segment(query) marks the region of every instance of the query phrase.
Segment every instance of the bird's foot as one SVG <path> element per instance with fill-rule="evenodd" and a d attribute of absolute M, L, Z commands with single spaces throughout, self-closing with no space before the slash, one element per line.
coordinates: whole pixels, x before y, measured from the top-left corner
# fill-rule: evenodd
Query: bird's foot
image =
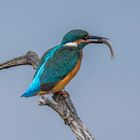
<path fill-rule="evenodd" d="M 59 94 L 66 98 L 69 97 L 70 97 L 70 96 L 67 91 L 60 91 L 58 92 L 53 93 L 55 94 Z"/>

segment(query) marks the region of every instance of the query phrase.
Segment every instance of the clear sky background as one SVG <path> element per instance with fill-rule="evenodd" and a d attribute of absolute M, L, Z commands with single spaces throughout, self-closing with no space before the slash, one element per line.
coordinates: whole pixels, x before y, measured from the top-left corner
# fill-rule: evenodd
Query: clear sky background
<path fill-rule="evenodd" d="M 12 58 L 25 54 L 29 50 L 35 51 L 40 56 L 49 48 L 54 46 L 60 42 L 64 34 L 72 29 L 80 28 L 88 31 L 89 33 L 110 38 L 112 42 L 116 57 L 115 61 L 111 60 L 108 48 L 103 45 L 89 45 L 84 50 L 84 57 L 81 69 L 77 76 L 71 82 L 67 87 L 79 115 L 91 132 L 95 136 L 97 140 L 125 140 L 140 139 L 140 62 L 139 64 L 140 56 L 140 4 L 140 0 L 88 0 L 84 1 L 76 0 L 58 0 L 60 1 L 52 0 L 0 0 L 0 63 Z M 21 98 L 20 95 L 24 92 L 31 82 L 35 71 L 33 70 L 31 66 L 22 66 L 0 71 L 0 140 L 13 140 L 17 139 L 24 140 L 39 140 L 43 139 L 58 140 L 74 140 L 75 138 L 70 130 L 53 110 L 48 107 L 42 107 L 38 106 L 38 101 L 39 97 L 29 98 Z"/>

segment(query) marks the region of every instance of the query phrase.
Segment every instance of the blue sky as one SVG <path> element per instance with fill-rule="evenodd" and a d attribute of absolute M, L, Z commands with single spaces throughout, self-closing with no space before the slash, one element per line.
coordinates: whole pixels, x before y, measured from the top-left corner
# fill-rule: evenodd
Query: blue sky
<path fill-rule="evenodd" d="M 73 0 L 69 1 L 63 0 L 56 1 L 52 0 L 39 0 L 27 0 L 22 1 L 20 0 L 0 0 L 0 62 L 25 54 L 29 50 L 35 51 L 40 56 L 49 48 L 54 46 L 59 43 L 65 33 L 72 29 L 80 28 L 88 31 L 89 33 L 110 38 L 114 49 L 116 58 L 115 61 L 111 60 L 109 51 L 107 47 L 103 45 L 89 45 L 84 50 L 84 56 L 81 69 L 76 77 L 70 83 L 67 88 L 80 116 L 97 140 L 123 140 L 140 139 L 140 113 L 139 109 L 140 105 L 140 67 L 139 63 L 140 57 L 139 37 L 140 31 L 140 7 L 139 9 L 140 1 L 136 0 L 120 0 L 116 1 L 110 0 L 86 0 L 88 1 Z M 36 140 L 41 139 L 59 139 L 63 140 L 68 139 L 75 139 L 72 133 L 67 126 L 65 126 L 60 118 L 54 111 L 47 107 L 42 107 L 38 106 L 38 97 L 26 99 L 19 97 L 29 85 L 34 74 L 34 70 L 29 66 L 21 66 L 6 70 L 0 71 L 0 87 L 1 91 L 0 106 L 0 139 L 5 140 L 13 140 L 17 139 L 24 140 L 32 139 Z"/>

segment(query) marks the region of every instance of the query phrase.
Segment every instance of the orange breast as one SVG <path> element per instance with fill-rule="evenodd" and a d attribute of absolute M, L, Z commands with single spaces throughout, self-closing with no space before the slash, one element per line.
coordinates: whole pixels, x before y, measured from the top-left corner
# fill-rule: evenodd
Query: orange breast
<path fill-rule="evenodd" d="M 81 65 L 81 59 L 80 61 L 79 59 L 77 64 L 71 72 L 62 80 L 55 86 L 52 90 L 53 93 L 57 92 L 63 89 L 69 82 L 76 74 L 79 70 Z"/>

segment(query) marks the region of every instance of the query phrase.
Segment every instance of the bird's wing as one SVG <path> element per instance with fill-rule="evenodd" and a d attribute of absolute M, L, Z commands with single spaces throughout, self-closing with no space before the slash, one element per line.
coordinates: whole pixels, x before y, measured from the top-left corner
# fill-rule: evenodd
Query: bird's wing
<path fill-rule="evenodd" d="M 45 59 L 46 56 L 50 53 L 53 48 L 51 48 L 45 52 L 41 58 L 38 66 L 34 75 L 33 80 L 37 74 L 43 63 L 45 63 L 46 60 Z"/>
<path fill-rule="evenodd" d="M 40 78 L 44 69 L 45 66 L 48 60 L 52 58 L 56 51 L 60 49 L 62 46 L 60 45 L 59 45 L 55 46 L 55 47 L 48 50 L 42 57 L 36 71 L 34 75 L 33 81 L 32 82 L 28 88 L 22 95 L 23 98 L 23 96 L 25 97 L 29 97 L 33 96 L 38 92 L 40 91 Z"/>
<path fill-rule="evenodd" d="M 44 66 L 43 71 L 40 77 L 40 81 L 41 89 L 48 90 L 52 89 L 55 85 L 67 75 L 76 65 L 78 61 L 79 55 L 77 52 L 77 51 L 72 50 L 76 48 L 65 47 L 61 47 L 63 48 L 58 49 L 53 56 L 53 57 L 48 60 Z"/>
<path fill-rule="evenodd" d="M 76 65 L 78 61 L 79 56 L 77 52 L 76 54 L 76 51 L 73 51 L 74 48 L 65 47 L 60 45 L 57 45 L 57 46 L 51 49 L 45 53 L 41 59 L 38 67 L 34 76 L 34 78 L 32 82 L 28 88 L 21 96 L 28 97 L 34 96 L 38 92 L 41 90 L 41 86 L 43 88 L 45 88 L 45 90 L 49 90 L 53 88 L 56 84 L 58 82 L 64 78 Z"/>

